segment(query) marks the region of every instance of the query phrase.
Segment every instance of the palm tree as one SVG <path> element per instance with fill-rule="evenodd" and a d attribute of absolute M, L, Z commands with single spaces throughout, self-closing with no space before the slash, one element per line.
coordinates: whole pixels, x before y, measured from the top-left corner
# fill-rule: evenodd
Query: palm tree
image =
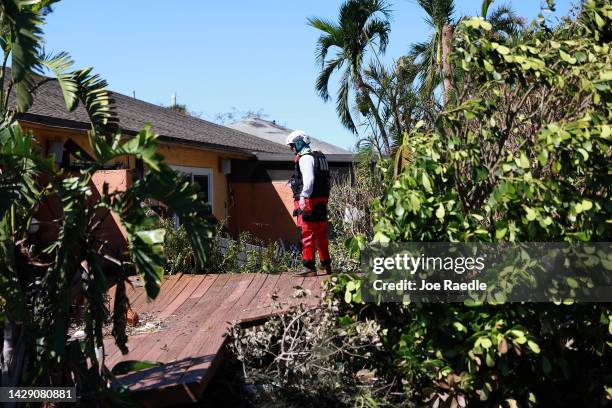
<path fill-rule="evenodd" d="M 448 100 L 452 89 L 453 66 L 450 60 L 451 46 L 455 28 L 461 19 L 455 21 L 453 17 L 455 7 L 454 0 L 417 0 L 418 4 L 424 9 L 427 15 L 426 22 L 433 30 L 428 40 L 412 45 L 409 54 L 417 63 L 419 73 L 418 77 L 421 84 L 421 92 L 431 98 L 435 89 L 443 82 L 443 99 L 445 104 Z M 483 0 L 481 11 L 481 16 L 489 21 L 493 27 L 489 35 L 501 38 L 516 35 L 520 30 L 524 23 L 513 11 L 508 5 L 502 5 L 489 13 L 490 6 L 495 0 Z"/>
<path fill-rule="evenodd" d="M 425 21 L 433 29 L 427 41 L 420 42 L 412 45 L 408 55 L 416 62 L 418 71 L 418 76 L 421 85 L 420 89 L 423 94 L 429 97 L 442 81 L 443 75 L 442 63 L 443 59 L 443 35 L 446 29 L 447 34 L 453 22 L 453 16 L 455 8 L 454 0 L 417 0 L 418 4 L 424 9 L 427 15 Z"/>
<path fill-rule="evenodd" d="M 42 52 L 44 18 L 55 0 L 1 0 L 0 5 L 0 47 L 5 57 L 0 64 L 0 290 L 2 329 L 0 348 L 0 386 L 76 386 L 97 398 L 97 406 L 116 406 L 102 399 L 105 395 L 114 398 L 108 387 L 109 376 L 104 364 L 104 343 L 103 328 L 112 315 L 105 306 L 107 261 L 113 258 L 116 293 L 112 313 L 113 325 L 112 334 L 122 352 L 127 352 L 126 319 L 128 304 L 126 289 L 128 273 L 137 272 L 143 276 L 147 297 L 156 298 L 166 262 L 163 252 L 164 232 L 146 213 L 146 201 L 160 201 L 182 219 L 198 264 L 203 267 L 210 230 L 208 224 L 199 215 L 207 210 L 197 186 L 185 181 L 166 164 L 158 153 L 158 139 L 147 126 L 135 136 L 122 135 L 115 106 L 103 80 L 89 69 L 72 70 L 72 59 L 65 53 L 50 55 Z M 67 111 L 72 111 L 81 105 L 90 118 L 89 147 L 93 157 L 87 159 L 77 175 L 57 168 L 29 132 L 21 128 L 17 120 L 19 114 L 27 112 L 36 96 L 36 89 L 50 81 L 56 81 L 63 94 Z M 110 192 L 105 188 L 98 197 L 92 193 L 91 181 L 95 173 L 117 158 L 131 156 L 147 165 L 147 172 L 125 190 Z M 119 259 L 107 250 L 97 231 L 104 218 L 111 213 L 118 216 L 128 240 L 128 249 Z M 50 198 L 57 208 L 54 222 L 56 234 L 43 249 L 28 232 L 38 208 L 49 205 Z M 67 343 L 73 308 L 81 299 L 83 308 L 86 336 L 82 343 Z M 51 71 L 54 79 L 40 75 L 45 70 Z"/>
<path fill-rule="evenodd" d="M 323 32 L 317 42 L 316 60 L 321 64 L 321 70 L 316 82 L 317 93 L 326 101 L 330 100 L 329 89 L 329 82 L 333 73 L 343 70 L 337 95 L 336 109 L 342 123 L 347 128 L 357 134 L 357 128 L 351 112 L 349 97 L 352 90 L 363 100 L 369 111 L 374 117 L 380 134 L 386 139 L 386 128 L 370 95 L 371 91 L 363 77 L 362 73 L 364 66 L 363 62 L 368 48 L 375 52 L 384 53 L 388 43 L 390 28 L 389 20 L 390 10 L 385 0 L 347 0 L 340 8 L 338 23 L 318 18 L 308 18 L 309 25 Z M 332 50 L 336 51 L 332 57 L 328 58 Z"/>

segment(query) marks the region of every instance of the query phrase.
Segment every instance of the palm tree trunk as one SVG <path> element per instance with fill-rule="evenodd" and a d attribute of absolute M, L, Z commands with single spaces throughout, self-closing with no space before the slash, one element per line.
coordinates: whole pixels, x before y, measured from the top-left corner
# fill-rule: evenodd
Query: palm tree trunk
<path fill-rule="evenodd" d="M 442 65 L 444 89 L 443 95 L 444 105 L 446 105 L 449 101 L 453 86 L 452 79 L 454 72 L 451 61 L 450 62 L 451 47 L 453 39 L 454 30 L 452 25 L 447 23 L 443 26 L 441 46 L 442 50 Z"/>

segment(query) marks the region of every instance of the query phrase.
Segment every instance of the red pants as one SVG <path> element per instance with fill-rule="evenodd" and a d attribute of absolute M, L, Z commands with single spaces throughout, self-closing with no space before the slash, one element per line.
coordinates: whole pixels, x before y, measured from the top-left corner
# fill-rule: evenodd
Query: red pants
<path fill-rule="evenodd" d="M 325 266 L 330 264 L 330 260 L 328 236 L 328 223 L 326 218 L 314 220 L 309 219 L 309 214 L 313 214 L 313 210 L 318 205 L 327 205 L 328 198 L 305 199 L 304 215 L 301 220 L 302 228 L 302 258 L 305 265 L 312 267 L 315 261 L 315 251 L 318 251 L 321 264 Z"/>
<path fill-rule="evenodd" d="M 318 250 L 320 260 L 323 266 L 330 261 L 330 256 L 328 246 L 328 221 L 321 221 L 319 222 L 303 222 L 302 229 L 302 257 L 304 262 L 314 263 L 315 257 L 315 250 Z"/>

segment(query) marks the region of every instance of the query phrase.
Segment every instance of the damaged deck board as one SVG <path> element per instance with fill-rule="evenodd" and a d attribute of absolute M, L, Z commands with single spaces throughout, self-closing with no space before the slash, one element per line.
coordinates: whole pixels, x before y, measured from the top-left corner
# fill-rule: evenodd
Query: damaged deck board
<path fill-rule="evenodd" d="M 285 312 L 300 304 L 310 307 L 316 306 L 319 302 L 322 290 L 320 285 L 326 276 L 303 278 L 294 277 L 290 274 L 211 274 L 207 275 L 180 275 L 166 278 L 156 301 L 148 302 L 142 286 L 127 291 L 134 311 L 138 313 L 141 319 L 151 324 L 151 330 L 130 335 L 128 339 L 129 354 L 122 355 L 111 337 L 105 339 L 105 363 L 110 369 L 119 362 L 131 360 L 147 360 L 161 362 L 162 366 L 118 376 L 118 380 L 133 391 L 138 400 L 145 406 L 158 406 L 194 402 L 201 396 L 219 363 L 227 332 L 236 323 L 260 320 Z"/>

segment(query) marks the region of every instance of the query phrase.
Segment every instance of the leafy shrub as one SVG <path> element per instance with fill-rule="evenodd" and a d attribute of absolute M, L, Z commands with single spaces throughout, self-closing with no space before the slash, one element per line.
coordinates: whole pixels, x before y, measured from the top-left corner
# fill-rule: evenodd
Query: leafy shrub
<path fill-rule="evenodd" d="M 437 120 L 435 131 L 414 130 L 406 143 L 412 162 L 398 177 L 381 200 L 375 201 L 375 242 L 402 241 L 605 241 L 611 237 L 609 179 L 612 62 L 609 42 L 612 23 L 612 7 L 605 1 L 586 1 L 579 18 L 552 30 L 536 29 L 513 43 L 501 44 L 486 37 L 491 24 L 480 18 L 466 19 L 456 33 L 454 61 L 459 71 L 453 102 Z M 393 367 L 387 367 L 388 379 L 401 374 L 406 388 L 424 402 L 434 406 L 454 406 L 481 401 L 489 406 L 595 406 L 612 398 L 609 373 L 611 365 L 612 307 L 605 305 L 504 304 L 469 307 L 463 305 L 425 304 L 369 307 L 360 316 L 376 317 L 386 331 L 384 346 L 396 358 Z M 358 283 L 348 279 L 336 291 L 354 303 Z"/>
<path fill-rule="evenodd" d="M 372 202 L 383 195 L 385 189 L 381 173 L 374 168 L 368 158 L 367 161 L 359 163 L 354 170 L 354 177 L 347 176 L 335 179 L 332 185 L 328 207 L 329 222 L 335 239 L 343 242 L 357 235 L 362 235 L 371 240 L 373 233 L 372 213 L 370 207 Z"/>
<path fill-rule="evenodd" d="M 280 242 L 266 242 L 258 238 L 247 232 L 241 233 L 237 240 L 233 240 L 229 235 L 224 232 L 223 226 L 221 223 L 215 232 L 209 254 L 208 261 L 205 266 L 204 271 L 208 273 L 227 273 L 231 272 L 252 273 L 256 272 L 275 273 L 289 272 L 292 268 L 292 263 L 291 256 L 282 246 Z"/>
<path fill-rule="evenodd" d="M 170 275 L 181 273 L 192 273 L 196 271 L 194 254 L 189 242 L 188 236 L 184 226 L 180 225 L 178 229 L 175 228 L 174 220 L 171 218 L 160 219 L 159 227 L 164 229 L 165 233 L 164 251 L 166 258 L 166 263 L 164 269 L 165 274 Z"/>

